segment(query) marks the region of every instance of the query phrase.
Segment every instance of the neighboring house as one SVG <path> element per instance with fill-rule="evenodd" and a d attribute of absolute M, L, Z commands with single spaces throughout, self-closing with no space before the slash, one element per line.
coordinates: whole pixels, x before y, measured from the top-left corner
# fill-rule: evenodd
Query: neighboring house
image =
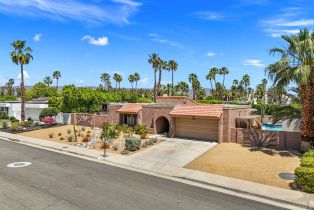
<path fill-rule="evenodd" d="M 34 99 L 25 103 L 25 115 L 26 119 L 31 118 L 34 120 L 39 120 L 39 115 L 40 113 L 43 109 L 48 107 L 48 99 L 46 98 L 37 98 L 39 99 Z M 4 111 L 8 113 L 9 116 L 12 116 L 20 120 L 21 119 L 20 114 L 21 116 L 21 102 L 19 101 L 6 101 L 4 102 L 0 102 L 0 111 Z"/>
<path fill-rule="evenodd" d="M 235 128 L 235 118 L 246 116 L 251 114 L 251 110 L 250 106 L 236 105 L 209 105 L 199 104 L 185 96 L 162 96 L 156 98 L 156 103 L 110 103 L 106 105 L 101 105 L 100 110 L 100 115 L 95 116 L 94 126 L 100 126 L 104 123 L 123 124 L 134 125 L 138 124 L 145 125 L 150 128 L 150 132 L 157 134 L 169 132 L 172 137 L 188 138 L 209 141 L 215 141 L 221 143 L 230 141 L 230 128 Z"/>

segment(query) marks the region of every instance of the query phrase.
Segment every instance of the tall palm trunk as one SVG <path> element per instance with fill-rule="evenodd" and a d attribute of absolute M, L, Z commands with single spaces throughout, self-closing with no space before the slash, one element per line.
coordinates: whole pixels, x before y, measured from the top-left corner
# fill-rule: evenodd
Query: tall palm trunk
<path fill-rule="evenodd" d="M 56 89 L 58 92 L 58 77 L 57 80 L 57 84 Z"/>
<path fill-rule="evenodd" d="M 156 69 L 154 69 L 154 102 L 156 102 Z"/>
<path fill-rule="evenodd" d="M 135 81 L 135 88 L 137 91 L 137 81 Z"/>
<path fill-rule="evenodd" d="M 172 97 L 174 94 L 174 72 L 172 69 L 172 80 L 171 93 Z"/>
<path fill-rule="evenodd" d="M 160 86 L 161 86 L 162 73 L 162 69 L 159 69 L 159 75 L 158 84 L 157 91 L 159 97 L 161 94 Z"/>
<path fill-rule="evenodd" d="M 24 94 L 25 90 L 24 83 L 24 79 L 23 64 L 21 64 L 21 121 L 25 121 L 25 99 Z"/>
<path fill-rule="evenodd" d="M 118 82 L 116 80 L 116 91 L 118 87 Z"/>
<path fill-rule="evenodd" d="M 223 87 L 225 83 L 225 74 L 223 74 Z"/>
<path fill-rule="evenodd" d="M 213 92 L 214 88 L 213 90 L 212 80 L 210 78 L 211 90 L 212 95 L 214 98 L 214 90 Z"/>
<path fill-rule="evenodd" d="M 310 143 L 313 148 L 314 144 L 314 82 L 312 82 L 312 83 L 306 86 L 304 85 L 300 86 L 300 91 L 301 107 L 301 123 L 300 132 L 302 140 Z"/>

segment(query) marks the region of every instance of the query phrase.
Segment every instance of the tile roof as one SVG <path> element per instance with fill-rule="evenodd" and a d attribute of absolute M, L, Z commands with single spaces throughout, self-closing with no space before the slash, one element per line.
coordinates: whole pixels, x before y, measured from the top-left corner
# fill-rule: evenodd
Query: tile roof
<path fill-rule="evenodd" d="M 207 117 L 211 117 L 220 118 L 223 112 L 223 105 L 216 105 L 212 104 L 214 105 L 179 105 L 175 106 L 173 110 L 169 113 L 169 115 L 174 116 L 190 116 Z"/>
<path fill-rule="evenodd" d="M 123 106 L 119 109 L 116 111 L 119 112 L 124 113 L 137 114 L 142 108 L 141 104 L 127 104 Z"/>

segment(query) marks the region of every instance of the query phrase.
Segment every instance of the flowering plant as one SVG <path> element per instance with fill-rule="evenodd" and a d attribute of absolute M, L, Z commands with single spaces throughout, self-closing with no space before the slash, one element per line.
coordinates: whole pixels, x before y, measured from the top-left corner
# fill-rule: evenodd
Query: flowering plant
<path fill-rule="evenodd" d="M 51 117 L 46 117 L 42 119 L 42 123 L 43 122 L 46 124 L 51 124 L 55 122 L 55 119 Z"/>

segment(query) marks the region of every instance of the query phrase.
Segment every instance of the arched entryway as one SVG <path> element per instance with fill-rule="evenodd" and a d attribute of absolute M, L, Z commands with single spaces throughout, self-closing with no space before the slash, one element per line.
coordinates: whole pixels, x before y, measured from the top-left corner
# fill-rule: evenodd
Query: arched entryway
<path fill-rule="evenodd" d="M 170 125 L 168 119 L 165 117 L 159 117 L 156 121 L 155 126 L 156 124 L 156 133 L 159 134 L 167 132 L 169 132 L 169 127 Z"/>

